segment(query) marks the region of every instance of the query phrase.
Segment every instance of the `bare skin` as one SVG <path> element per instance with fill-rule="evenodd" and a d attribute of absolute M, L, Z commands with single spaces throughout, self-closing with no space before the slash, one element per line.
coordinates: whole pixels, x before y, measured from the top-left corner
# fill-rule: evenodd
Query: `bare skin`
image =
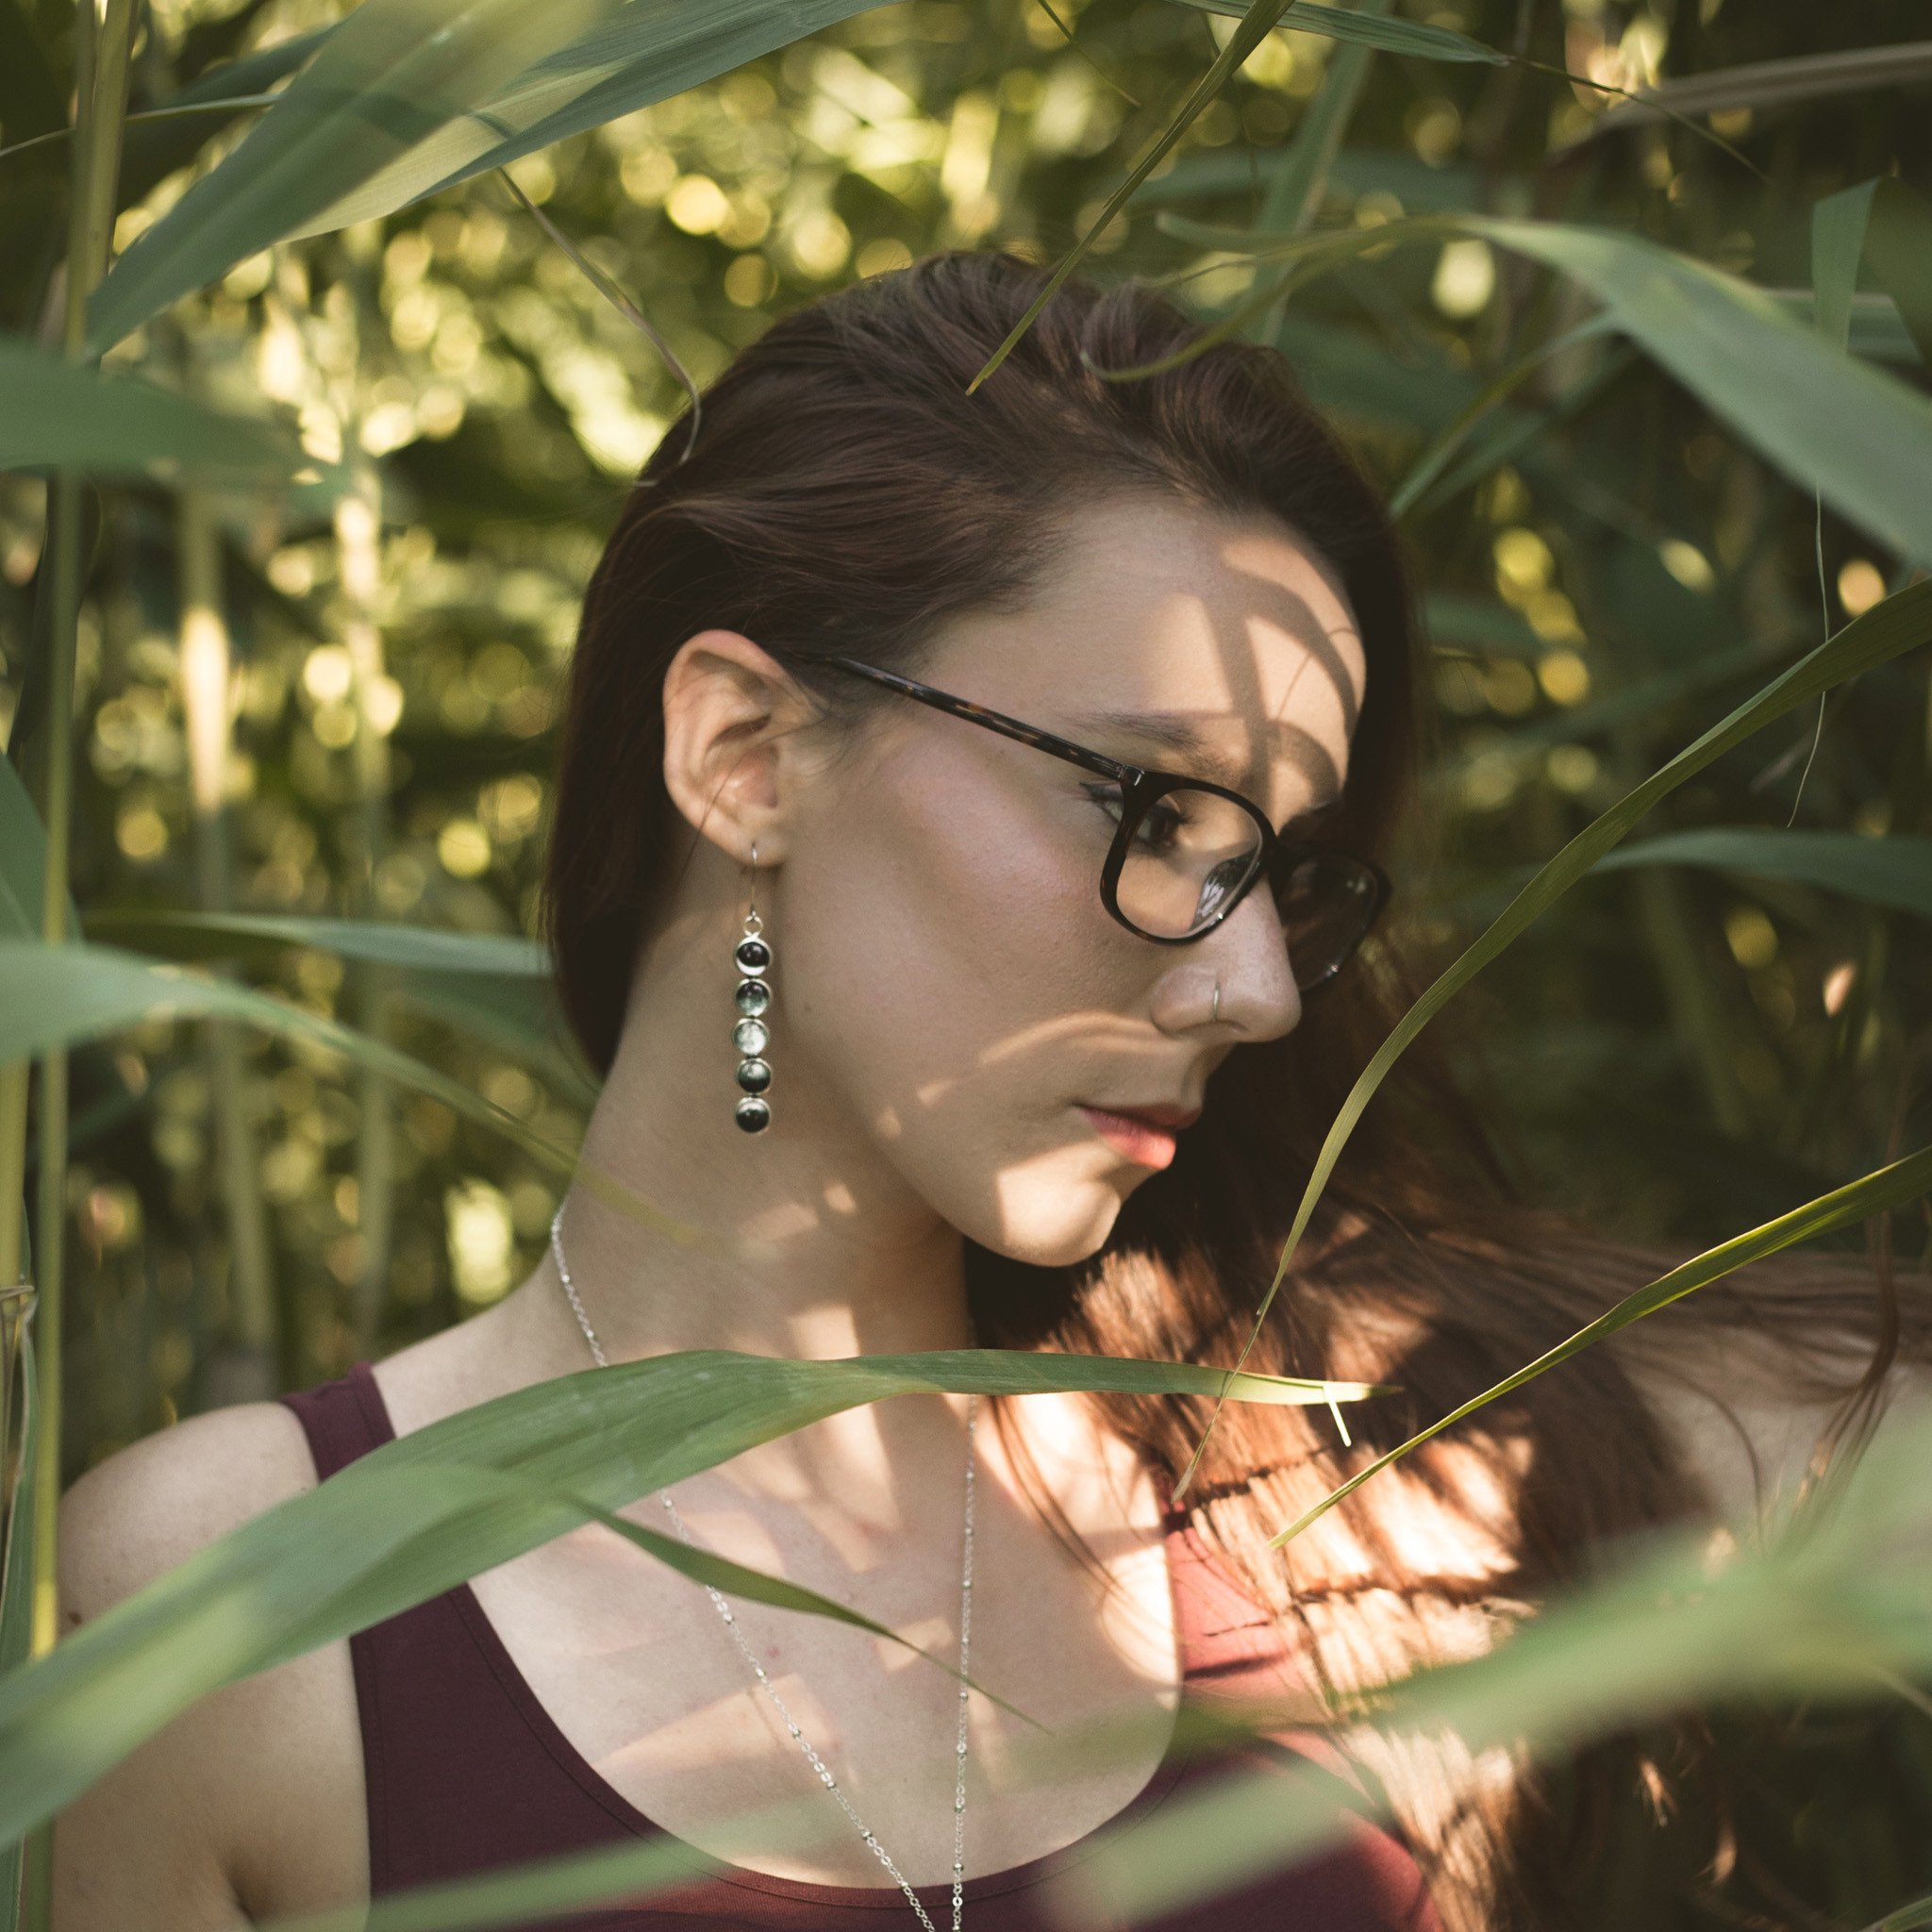
<path fill-rule="evenodd" d="M 1200 1104 L 1232 1048 L 1290 1031 L 1302 1016 L 1278 924 L 1260 894 L 1193 947 L 1149 946 L 1107 918 L 1095 884 L 1109 828 L 1072 767 L 918 706 L 889 700 L 849 744 L 814 728 L 802 696 L 754 640 L 714 629 L 688 640 L 666 678 L 666 781 L 690 827 L 690 861 L 640 955 L 620 1054 L 589 1126 L 585 1158 L 687 1224 L 763 1245 L 731 1259 L 650 1237 L 579 1186 L 565 1208 L 569 1261 L 611 1360 L 703 1346 L 815 1358 L 967 1345 L 962 1238 L 1045 1265 L 1091 1255 L 1148 1170 L 1099 1140 L 1074 1105 Z M 1351 616 L 1329 574 L 1285 526 L 1136 499 L 1083 511 L 1063 566 L 1028 611 L 951 624 L 922 671 L 928 681 L 1115 754 L 1193 770 L 1171 749 L 1082 721 L 1093 709 L 1183 712 L 1277 825 L 1322 801 L 1343 778 L 1365 674 Z M 974 1674 L 1048 1724 L 1139 1720 L 1103 1772 L 1024 1784 L 1014 1768 L 1016 1721 L 975 1699 L 968 1874 L 1004 1870 L 1087 1835 L 1131 1801 L 1161 1758 L 1177 1696 L 1177 1664 L 1154 1485 L 1078 1401 L 1041 1396 L 1020 1406 L 1023 1430 L 1047 1488 L 1108 1568 L 1105 1590 L 1045 1530 L 991 1429 L 982 1429 Z M 367 1896 L 362 1749 L 347 1644 L 338 1642 L 203 1699 L 66 1809 L 56 1832 L 56 1932 L 207 1932 Z M 699 1591 L 595 1525 L 563 1537 L 475 1579 L 483 1610 L 563 1734 L 632 1805 L 674 1833 L 742 1865 L 800 1879 L 871 1886 L 883 1876 L 841 1825 L 810 1848 L 733 1834 L 730 1818 L 808 1790 L 810 1776 Z M 956 1640 L 963 1405 L 916 1397 L 829 1420 L 678 1486 L 682 1511 L 707 1546 L 840 1598 L 942 1656 Z M 62 1618 L 70 1630 L 316 1478 L 299 1424 L 277 1403 L 206 1414 L 125 1449 L 75 1484 L 60 1512 Z M 743 1626 L 856 1805 L 917 1884 L 949 1874 L 951 1680 L 859 1632 L 748 1606 Z M 498 1306 L 381 1362 L 376 1379 L 399 1434 L 591 1362 L 548 1262 Z M 730 1123 L 729 960 L 757 841 L 757 899 L 775 951 L 774 1127 L 749 1141 Z M 1734 1434 L 1682 1390 L 1652 1391 L 1727 1516 L 1748 1519 L 1757 1494 Z M 1789 1486 L 1819 1419 L 1780 1407 L 1763 1474 Z M 660 1528 L 653 1497 L 626 1513 Z"/>

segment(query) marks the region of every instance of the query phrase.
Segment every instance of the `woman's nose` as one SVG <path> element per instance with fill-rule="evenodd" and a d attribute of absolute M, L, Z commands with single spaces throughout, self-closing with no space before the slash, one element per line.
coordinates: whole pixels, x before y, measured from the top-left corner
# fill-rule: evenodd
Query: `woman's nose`
<path fill-rule="evenodd" d="M 1224 921 L 1175 960 L 1157 993 L 1153 1017 L 1168 1031 L 1205 1030 L 1234 1043 L 1276 1038 L 1291 1032 L 1301 1018 L 1302 1003 L 1281 923 L 1270 894 L 1263 889 L 1250 892 Z"/>

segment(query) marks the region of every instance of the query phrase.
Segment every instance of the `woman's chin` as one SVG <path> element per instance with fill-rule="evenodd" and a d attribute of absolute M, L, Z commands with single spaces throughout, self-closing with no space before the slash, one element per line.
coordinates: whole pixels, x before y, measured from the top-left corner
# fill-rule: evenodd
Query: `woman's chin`
<path fill-rule="evenodd" d="M 1044 1268 L 1071 1267 L 1090 1258 L 1103 1247 L 1113 1229 L 1127 1191 L 1117 1180 L 1084 1177 L 1049 1190 L 1029 1190 L 1022 1196 L 1003 1202 L 1002 1224 L 994 1239 L 984 1242 L 1008 1258 Z"/>

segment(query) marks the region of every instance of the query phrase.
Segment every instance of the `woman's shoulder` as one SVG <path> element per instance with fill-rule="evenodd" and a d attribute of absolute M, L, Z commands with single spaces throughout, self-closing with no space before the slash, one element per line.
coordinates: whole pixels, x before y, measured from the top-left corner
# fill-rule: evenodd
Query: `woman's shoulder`
<path fill-rule="evenodd" d="M 278 1401 L 255 1401 L 222 1407 L 184 1420 L 124 1447 L 81 1475 L 64 1493 L 59 1510 L 59 1588 L 63 1629 L 89 1620 L 264 1510 L 315 1485 L 316 1474 L 304 1430 L 292 1410 Z"/>
<path fill-rule="evenodd" d="M 1739 1533 L 1755 1532 L 1791 1505 L 1867 1357 L 1870 1344 L 1850 1337 L 1832 1354 L 1840 1392 L 1822 1391 L 1812 1375 L 1799 1373 L 1790 1352 L 1761 1337 L 1739 1336 L 1691 1348 L 1669 1369 L 1651 1361 L 1632 1370 L 1638 1388 L 1705 1500 L 1712 1520 Z M 1902 1360 L 1890 1369 L 1881 1390 L 1874 1441 L 1932 1416 L 1932 1361 Z"/>

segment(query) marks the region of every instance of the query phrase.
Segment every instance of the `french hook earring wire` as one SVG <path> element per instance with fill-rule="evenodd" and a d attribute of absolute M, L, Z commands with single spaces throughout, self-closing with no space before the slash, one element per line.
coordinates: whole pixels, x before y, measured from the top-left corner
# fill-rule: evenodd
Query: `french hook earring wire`
<path fill-rule="evenodd" d="M 734 1000 L 739 1017 L 734 1024 L 733 1042 L 741 1058 L 735 1075 L 741 1093 L 733 1114 L 738 1126 L 747 1134 L 765 1131 L 771 1121 L 770 1104 L 764 1097 L 772 1083 L 772 1069 L 766 1056 L 771 1034 L 765 1019 L 773 996 L 767 978 L 774 960 L 771 944 L 762 938 L 763 924 L 756 908 L 757 841 L 751 847 L 752 886 L 741 935 L 734 949 L 734 961 L 739 980 Z"/>

